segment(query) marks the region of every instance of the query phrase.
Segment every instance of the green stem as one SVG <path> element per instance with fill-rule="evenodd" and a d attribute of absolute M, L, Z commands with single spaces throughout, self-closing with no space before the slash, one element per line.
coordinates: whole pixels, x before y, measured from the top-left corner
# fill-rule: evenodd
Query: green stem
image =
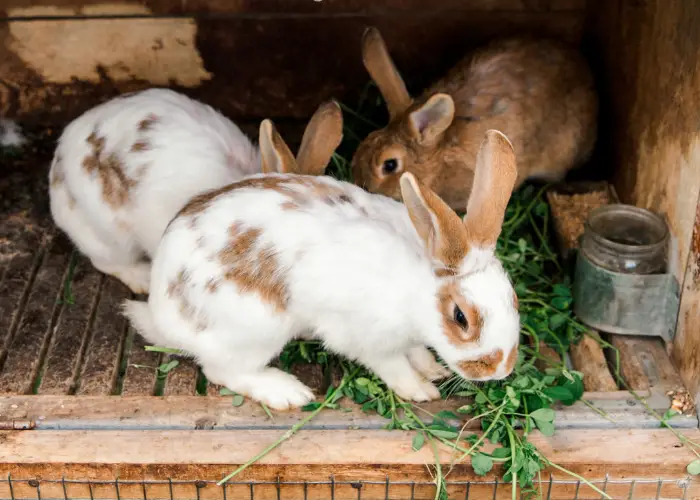
<path fill-rule="evenodd" d="M 591 488 L 602 496 L 610 500 L 613 499 L 609 495 L 597 487 L 592 483 L 588 480 L 577 474 L 553 462 L 540 453 L 538 452 L 540 459 L 548 465 L 562 472 L 575 478 Z"/>
<path fill-rule="evenodd" d="M 261 452 L 236 469 L 236 470 L 225 477 L 216 484 L 220 486 L 229 480 L 239 474 L 253 464 L 265 456 L 285 441 L 289 439 L 301 429 L 305 425 L 317 415 L 333 400 L 335 395 L 343 388 L 348 378 L 344 377 L 340 383 L 324 400 L 319 407 L 284 433 L 279 439 L 270 445 Z M 353 374 L 350 378 L 355 377 Z"/>
<path fill-rule="evenodd" d="M 513 432 L 509 424 L 508 434 L 511 452 L 511 469 L 513 469 L 514 465 L 513 463 L 515 455 L 514 451 L 515 449 L 515 440 L 513 436 Z M 512 500 L 516 500 L 516 474 L 511 473 L 512 485 Z"/>
<path fill-rule="evenodd" d="M 440 498 L 443 486 L 443 478 L 439 454 L 435 441 L 431 435 L 427 433 L 427 437 L 429 441 L 435 457 L 436 477 L 435 479 L 436 483 L 436 491 L 434 499 L 436 500 L 440 500 Z"/>

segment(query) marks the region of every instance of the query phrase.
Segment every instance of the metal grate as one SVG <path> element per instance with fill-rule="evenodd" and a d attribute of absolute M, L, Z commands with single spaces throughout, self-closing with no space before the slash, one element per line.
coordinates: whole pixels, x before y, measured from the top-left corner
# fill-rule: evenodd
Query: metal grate
<path fill-rule="evenodd" d="M 215 480 L 132 480 L 18 479 L 8 476 L 0 480 L 0 500 L 206 500 L 210 499 L 233 500 L 303 499 L 354 500 L 435 499 L 435 483 L 423 481 L 390 480 L 388 476 L 383 480 L 336 480 L 333 475 L 323 481 L 287 481 L 280 478 L 268 481 L 232 481 L 218 487 Z M 679 499 L 689 500 L 690 478 L 676 479 L 614 479 L 606 477 L 591 482 L 614 498 L 618 499 L 634 499 L 639 498 L 661 500 Z M 445 484 L 449 499 L 477 500 L 511 498 L 511 485 L 496 480 L 448 481 Z M 542 499 L 597 500 L 602 497 L 582 481 L 574 480 L 556 479 L 550 476 L 548 480 L 543 480 L 539 488 Z"/>

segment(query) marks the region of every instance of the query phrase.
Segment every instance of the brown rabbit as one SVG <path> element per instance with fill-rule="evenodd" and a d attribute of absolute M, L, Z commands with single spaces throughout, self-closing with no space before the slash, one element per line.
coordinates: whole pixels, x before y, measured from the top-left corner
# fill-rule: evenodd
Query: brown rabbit
<path fill-rule="evenodd" d="M 380 33 L 375 27 L 365 30 L 362 41 L 363 59 L 365 66 L 387 103 L 390 121 L 386 127 L 370 134 L 359 146 L 353 157 L 352 166 L 355 182 L 372 192 L 400 199 L 400 177 L 405 172 L 412 172 L 457 211 L 463 206 L 470 195 L 477 153 L 481 140 L 488 129 L 501 130 L 512 143 L 518 160 L 518 176 L 514 190 L 527 179 L 537 178 L 552 182 L 563 179 L 567 171 L 580 165 L 588 159 L 595 143 L 598 102 L 589 68 L 577 52 L 553 41 L 524 38 L 498 40 L 468 55 L 414 101 L 411 97 L 387 50 Z"/>

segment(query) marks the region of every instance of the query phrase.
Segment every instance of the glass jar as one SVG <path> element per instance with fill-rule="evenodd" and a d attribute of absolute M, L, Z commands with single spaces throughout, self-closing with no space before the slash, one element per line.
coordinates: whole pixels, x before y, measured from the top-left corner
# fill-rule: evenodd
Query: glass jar
<path fill-rule="evenodd" d="M 666 272 L 668 231 L 664 218 L 646 209 L 624 204 L 610 204 L 593 210 L 585 224 L 580 247 L 587 259 L 598 266 L 613 272 L 629 274 L 657 274 Z"/>

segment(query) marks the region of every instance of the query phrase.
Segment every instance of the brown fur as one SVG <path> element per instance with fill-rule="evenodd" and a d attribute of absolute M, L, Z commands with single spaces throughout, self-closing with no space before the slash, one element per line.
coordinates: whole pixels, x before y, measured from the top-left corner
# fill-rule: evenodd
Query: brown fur
<path fill-rule="evenodd" d="M 342 131 L 343 125 L 341 107 L 334 101 L 329 101 L 321 104 L 308 123 L 303 135 L 296 159 L 297 166 L 296 171 L 307 175 L 323 175 L 330 159 L 335 150 L 339 146 L 342 139 Z"/>
<path fill-rule="evenodd" d="M 503 223 L 505 212 L 517 175 L 514 153 L 511 145 L 501 133 L 494 131 L 487 131 L 481 145 L 477 160 L 477 166 L 473 185 L 474 189 L 467 205 L 467 213 L 464 219 L 464 223 L 467 230 L 467 238 L 472 245 L 484 246 L 495 246 Z"/>
<path fill-rule="evenodd" d="M 433 257 L 439 261 L 447 268 L 456 271 L 467 254 L 470 248 L 466 230 L 457 214 L 433 192 L 414 177 L 409 174 L 402 178 L 402 197 L 413 225 L 418 233 L 424 241 L 426 246 L 432 253 Z"/>
<path fill-rule="evenodd" d="M 130 190 L 136 185 L 135 181 L 126 176 L 123 169 L 123 165 L 116 153 L 109 153 L 105 159 L 104 154 L 105 138 L 97 136 L 97 132 L 93 132 L 88 136 L 87 141 L 92 148 L 92 154 L 88 155 L 83 159 L 82 166 L 89 174 L 97 173 L 102 184 L 104 199 L 113 207 L 117 208 L 122 206 L 129 201 Z"/>
<path fill-rule="evenodd" d="M 277 131 L 272 121 L 268 119 L 262 121 L 259 130 L 259 140 L 262 168 L 262 173 L 294 173 L 314 176 L 323 175 L 334 152 L 342 140 L 342 113 L 340 107 L 335 101 L 331 100 L 321 104 L 310 120 L 304 132 L 296 159 Z"/>
<path fill-rule="evenodd" d="M 187 287 L 191 279 L 190 272 L 183 268 L 178 274 L 175 279 L 168 284 L 167 292 L 167 296 L 178 301 L 179 305 L 179 311 L 181 315 L 185 320 L 189 321 L 195 325 L 196 331 L 203 331 L 207 326 L 206 320 L 202 317 L 202 313 L 197 311 L 197 309 L 192 305 L 187 296 Z"/>
<path fill-rule="evenodd" d="M 507 358 L 506 357 L 506 362 L 505 364 L 507 372 L 510 374 L 514 368 L 518 358 L 518 355 L 519 351 L 517 346 L 510 351 L 510 352 Z"/>
<path fill-rule="evenodd" d="M 459 368 L 462 372 L 464 377 L 468 379 L 480 379 L 491 376 L 497 371 L 499 365 L 504 357 L 503 350 L 497 349 L 491 353 L 483 356 L 478 359 L 469 361 L 463 361 L 457 364 Z"/>
<path fill-rule="evenodd" d="M 229 228 L 230 243 L 219 252 L 219 261 L 226 267 L 225 279 L 232 282 L 244 293 L 253 292 L 259 295 L 262 300 L 272 305 L 275 310 L 279 312 L 286 310 L 288 299 L 288 290 L 279 266 L 274 248 L 268 247 L 260 247 L 259 241 L 262 231 L 256 228 L 243 229 L 239 224 L 235 224 Z"/>
<path fill-rule="evenodd" d="M 323 181 L 307 177 L 264 177 L 245 179 L 218 189 L 207 192 L 194 197 L 181 209 L 178 216 L 193 216 L 207 209 L 214 199 L 219 196 L 237 189 L 243 189 L 247 188 L 272 190 L 284 195 L 290 199 L 280 204 L 283 210 L 297 209 L 307 204 L 311 200 L 334 200 L 334 203 L 342 202 L 353 203 L 352 199 L 341 188 Z M 300 192 L 295 186 L 308 188 L 310 192 Z"/>
<path fill-rule="evenodd" d="M 220 279 L 210 278 L 207 282 L 205 287 L 208 292 L 213 293 L 217 291 L 220 285 Z"/>
<path fill-rule="evenodd" d="M 475 344 L 479 342 L 483 325 L 483 320 L 477 308 L 467 302 L 461 294 L 456 284 L 452 281 L 449 281 L 440 287 L 438 294 L 438 305 L 443 317 L 443 330 L 450 343 L 457 346 L 463 346 L 467 344 Z M 454 305 L 459 306 L 467 319 L 467 330 L 465 331 L 459 324 L 454 321 Z"/>
<path fill-rule="evenodd" d="M 131 152 L 141 152 L 146 151 L 150 149 L 150 144 L 145 140 L 140 140 L 136 142 L 135 142 L 130 149 Z"/>
<path fill-rule="evenodd" d="M 57 187 L 65 182 L 65 174 L 63 165 L 62 158 L 58 157 L 54 163 L 51 172 L 50 185 L 53 187 Z"/>
<path fill-rule="evenodd" d="M 158 118 L 157 116 L 153 114 L 149 114 L 146 118 L 140 121 L 138 125 L 138 130 L 142 132 L 150 130 L 155 123 L 157 122 Z"/>
<path fill-rule="evenodd" d="M 368 53 L 367 45 L 363 38 L 363 57 L 368 71 L 380 89 L 390 110 L 391 119 L 388 126 L 369 135 L 358 147 L 352 161 L 355 182 L 369 190 L 399 199 L 399 177 L 403 171 L 412 172 L 456 210 L 463 210 L 472 190 L 472 180 L 479 146 L 487 130 L 496 129 L 504 133 L 513 144 L 518 161 L 518 176 L 514 189 L 532 175 L 554 181 L 562 179 L 566 172 L 587 160 L 595 144 L 598 104 L 590 71 L 582 57 L 574 50 L 549 40 L 507 39 L 496 41 L 467 56 L 413 102 L 405 91 L 405 87 L 389 56 L 380 54 L 381 50 L 386 51 L 378 31 L 371 36 L 374 55 Z M 455 118 L 439 140 L 423 142 L 411 130 L 410 114 L 418 109 L 435 93 L 449 94 L 455 102 Z M 386 158 L 397 158 L 404 168 L 388 175 L 382 174 L 381 165 Z"/>

